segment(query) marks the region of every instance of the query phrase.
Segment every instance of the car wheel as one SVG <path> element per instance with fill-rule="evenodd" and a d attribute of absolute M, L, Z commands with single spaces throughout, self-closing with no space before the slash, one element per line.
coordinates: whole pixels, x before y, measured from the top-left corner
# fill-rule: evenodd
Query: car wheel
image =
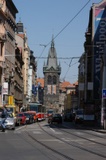
<path fill-rule="evenodd" d="M 5 132 L 5 128 L 2 128 L 2 132 Z"/>

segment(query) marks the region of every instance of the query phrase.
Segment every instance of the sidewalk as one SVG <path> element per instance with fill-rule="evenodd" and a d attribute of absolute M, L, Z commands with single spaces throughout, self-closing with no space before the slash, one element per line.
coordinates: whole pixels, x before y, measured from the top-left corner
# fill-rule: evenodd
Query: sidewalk
<path fill-rule="evenodd" d="M 91 130 L 97 132 L 106 134 L 106 130 L 101 128 L 99 124 L 96 123 L 96 124 L 93 124 L 91 123 L 91 124 L 76 124 L 72 122 L 72 123 L 71 122 L 67 122 L 68 125 L 64 124 L 64 127 L 70 127 L 70 123 L 72 128 L 72 123 L 74 124 L 75 127 L 80 129 L 87 129 L 87 130 Z"/>
<path fill-rule="evenodd" d="M 86 125 L 88 124 L 82 125 L 82 127 L 95 131 L 95 132 L 106 133 L 106 130 L 102 128 L 101 127 L 99 123 L 94 123 L 96 124 L 90 124 Z"/>
<path fill-rule="evenodd" d="M 91 130 L 101 133 L 106 133 L 106 130 L 102 129 L 91 129 Z"/>

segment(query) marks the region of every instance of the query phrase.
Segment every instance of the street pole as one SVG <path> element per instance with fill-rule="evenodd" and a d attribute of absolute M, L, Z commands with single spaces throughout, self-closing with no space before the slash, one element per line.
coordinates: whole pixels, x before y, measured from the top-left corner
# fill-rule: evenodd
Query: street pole
<path fill-rule="evenodd" d="M 1 93 L 2 97 L 2 100 L 1 98 L 2 104 L 3 107 L 4 94 L 4 90 L 3 92 L 4 88 L 4 61 L 3 59 L 2 66 L 2 95 Z"/>
<path fill-rule="evenodd" d="M 103 57 L 104 55 L 103 62 L 103 74 L 102 87 L 102 101 L 101 114 L 101 127 L 102 125 L 103 129 L 106 129 L 106 45 L 105 43 L 104 53 Z"/>

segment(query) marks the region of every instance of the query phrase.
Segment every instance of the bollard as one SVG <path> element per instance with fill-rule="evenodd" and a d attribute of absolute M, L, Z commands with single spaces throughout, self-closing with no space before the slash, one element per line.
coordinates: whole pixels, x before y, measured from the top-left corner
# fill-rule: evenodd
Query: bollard
<path fill-rule="evenodd" d="M 106 131 L 106 119 L 104 119 L 104 128 Z"/>

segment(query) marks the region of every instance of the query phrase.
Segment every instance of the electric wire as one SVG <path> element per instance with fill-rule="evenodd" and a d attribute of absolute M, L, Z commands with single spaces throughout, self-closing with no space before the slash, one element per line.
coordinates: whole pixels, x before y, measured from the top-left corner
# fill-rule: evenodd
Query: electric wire
<path fill-rule="evenodd" d="M 86 4 L 81 8 L 69 22 L 58 32 L 56 36 L 54 36 L 53 40 L 57 38 L 70 24 L 82 11 L 88 4 L 91 0 L 88 0 Z M 51 40 L 47 45 L 43 45 L 41 44 L 39 45 L 44 47 L 41 53 L 39 59 L 41 57 L 44 52 L 44 51 L 46 48 L 51 42 Z"/>
<path fill-rule="evenodd" d="M 54 36 L 53 41 L 55 39 L 67 28 L 73 21 L 82 11 L 89 3 L 91 0 L 88 0 L 86 4 L 81 8 L 69 22 L 58 32 L 56 36 Z M 38 62 L 40 58 L 44 52 L 46 48 L 51 42 L 51 41 L 46 45 L 42 45 L 43 47 L 43 49 L 37 62 Z M 64 81 L 65 79 L 67 74 L 71 66 L 72 61 L 73 59 L 73 57 L 72 57 L 70 62 L 69 65 L 69 66 L 64 77 Z M 40 45 L 41 47 L 41 44 Z M 78 58 L 79 58 L 79 57 L 78 56 Z"/>
<path fill-rule="evenodd" d="M 91 0 L 87 1 L 87 2 L 75 15 L 62 29 L 58 32 L 56 36 L 55 35 L 53 39 L 55 39 L 67 28 L 70 24 L 82 11 L 88 4 Z M 50 42 L 45 46 L 47 46 L 52 42 Z"/>

